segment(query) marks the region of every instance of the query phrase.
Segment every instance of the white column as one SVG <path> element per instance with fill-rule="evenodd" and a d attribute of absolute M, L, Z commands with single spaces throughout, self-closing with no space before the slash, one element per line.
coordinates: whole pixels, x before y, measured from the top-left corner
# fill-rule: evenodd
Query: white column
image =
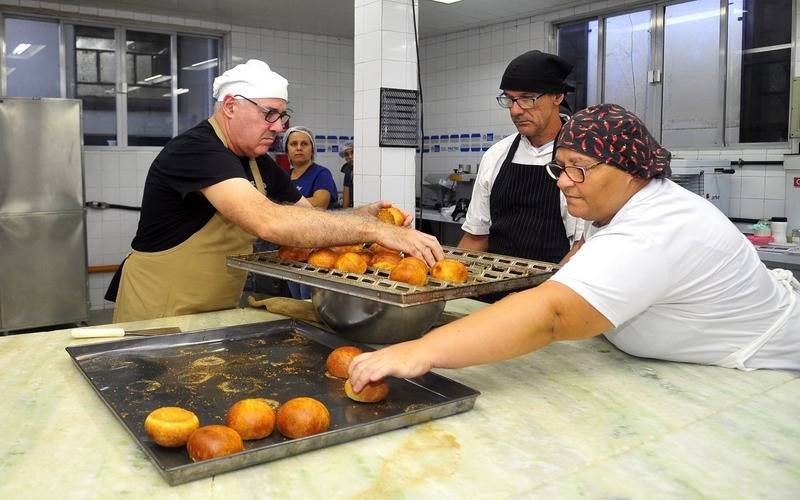
<path fill-rule="evenodd" d="M 355 0 L 354 69 L 354 206 L 385 199 L 413 215 L 415 208 L 415 148 L 380 148 L 379 143 L 379 115 L 380 87 L 417 90 L 416 47 L 411 3 L 407 1 L 379 0 Z"/>

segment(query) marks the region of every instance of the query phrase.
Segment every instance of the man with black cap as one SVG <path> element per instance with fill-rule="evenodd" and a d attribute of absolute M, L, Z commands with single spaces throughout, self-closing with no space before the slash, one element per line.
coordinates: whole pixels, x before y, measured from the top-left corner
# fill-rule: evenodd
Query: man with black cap
<path fill-rule="evenodd" d="M 505 138 L 492 146 L 483 156 L 465 221 L 461 228 L 465 232 L 458 247 L 550 262 L 559 262 L 566 256 L 573 244 L 581 238 L 584 223 L 568 214 L 564 197 L 543 166 L 552 159 L 553 143 L 562 126 L 560 106 L 566 106 L 565 93 L 574 89 L 564 82 L 573 65 L 558 56 L 533 50 L 516 57 L 505 70 L 500 85 L 501 92 L 497 99 L 498 105 L 509 110 L 511 118 L 519 133 Z"/>

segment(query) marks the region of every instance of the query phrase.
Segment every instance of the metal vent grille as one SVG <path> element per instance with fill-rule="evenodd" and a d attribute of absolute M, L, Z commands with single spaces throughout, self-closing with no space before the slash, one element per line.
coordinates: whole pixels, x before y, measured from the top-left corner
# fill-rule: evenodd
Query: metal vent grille
<path fill-rule="evenodd" d="M 696 174 L 673 174 L 670 179 L 682 187 L 692 192 L 701 196 L 705 196 L 704 189 L 704 174 L 702 170 Z"/>
<path fill-rule="evenodd" d="M 418 117 L 417 106 L 418 94 L 417 90 L 381 88 L 380 93 L 380 127 L 379 146 L 384 147 L 418 147 Z"/>

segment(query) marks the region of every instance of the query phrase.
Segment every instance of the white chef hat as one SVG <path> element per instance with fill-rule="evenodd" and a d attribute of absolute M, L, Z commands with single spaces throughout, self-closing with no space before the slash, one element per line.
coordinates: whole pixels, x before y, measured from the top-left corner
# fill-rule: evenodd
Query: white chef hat
<path fill-rule="evenodd" d="M 239 94 L 250 99 L 261 98 L 278 98 L 288 101 L 288 81 L 283 77 L 270 69 L 269 65 L 262 61 L 250 58 L 246 63 L 238 65 L 226 71 L 213 81 L 213 97 L 218 101 L 222 101 L 227 94 Z"/>

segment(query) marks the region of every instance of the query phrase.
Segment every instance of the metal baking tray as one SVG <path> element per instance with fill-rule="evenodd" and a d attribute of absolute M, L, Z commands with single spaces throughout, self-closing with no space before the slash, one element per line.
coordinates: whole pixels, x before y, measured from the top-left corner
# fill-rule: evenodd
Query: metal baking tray
<path fill-rule="evenodd" d="M 365 274 L 352 273 L 318 267 L 302 262 L 280 259 L 274 251 L 227 257 L 227 265 L 259 274 L 285 279 L 312 286 L 402 307 L 513 290 L 536 286 L 552 276 L 560 267 L 556 264 L 483 252 L 471 251 L 444 246 L 445 257 L 461 261 L 468 267 L 468 281 L 463 284 L 453 284 L 429 277 L 426 285 L 421 287 L 390 280 L 388 272 L 369 267 Z"/>
<path fill-rule="evenodd" d="M 369 347 L 343 339 L 295 319 L 138 339 L 126 339 L 65 348 L 73 361 L 103 401 L 145 452 L 168 483 L 173 485 L 262 463 L 467 411 L 473 407 L 479 392 L 449 379 L 432 373 L 413 379 L 386 379 L 391 389 L 388 398 L 380 403 L 365 404 L 352 401 L 344 393 L 343 380 L 326 375 L 325 362 L 331 349 L 344 345 L 356 345 L 367 351 Z M 245 451 L 193 464 L 185 448 L 166 448 L 156 445 L 144 431 L 145 417 L 160 406 L 181 406 L 196 413 L 202 425 L 223 424 L 227 409 L 239 399 L 259 397 L 281 403 L 298 396 L 314 397 L 324 403 L 331 414 L 331 428 L 325 433 L 293 440 L 284 437 L 276 430 L 267 438 L 245 442 Z"/>

